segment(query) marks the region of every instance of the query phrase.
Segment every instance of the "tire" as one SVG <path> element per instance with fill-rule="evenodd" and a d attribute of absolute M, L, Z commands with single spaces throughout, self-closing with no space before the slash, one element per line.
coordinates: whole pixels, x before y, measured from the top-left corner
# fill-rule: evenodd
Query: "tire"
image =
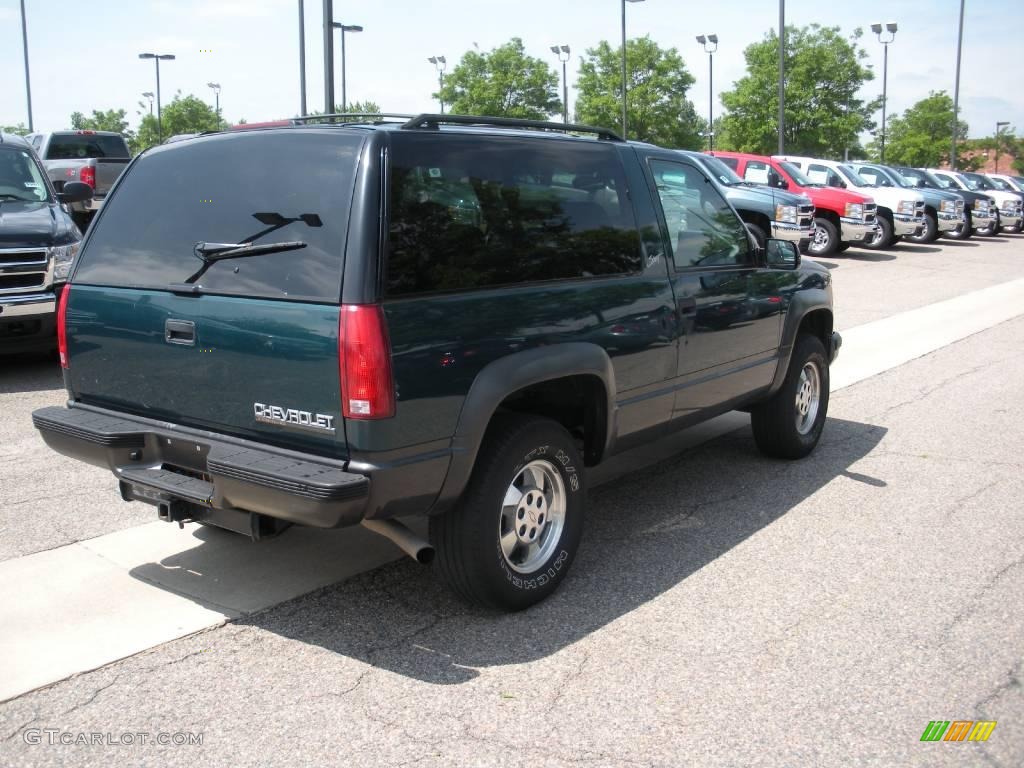
<path fill-rule="evenodd" d="M 838 229 L 830 220 L 823 218 L 815 218 L 815 234 L 808 247 L 808 253 L 812 256 L 829 256 L 836 252 L 840 242 Z"/>
<path fill-rule="evenodd" d="M 503 413 L 489 428 L 464 494 L 452 511 L 430 518 L 429 538 L 436 551 L 435 566 L 455 593 L 469 603 L 498 610 L 517 611 L 540 602 L 555 591 L 568 572 L 578 548 L 583 528 L 585 505 L 583 463 L 573 438 L 561 425 L 547 418 Z M 511 498 L 513 490 L 521 494 L 514 505 L 503 503 Z"/>
<path fill-rule="evenodd" d="M 910 242 L 918 244 L 926 244 L 931 243 L 938 239 L 939 235 L 938 224 L 936 215 L 926 210 L 924 217 L 924 225 L 921 234 L 914 236 L 906 236 L 906 239 Z"/>
<path fill-rule="evenodd" d="M 837 246 L 836 251 L 837 253 L 841 253 L 846 251 L 850 248 L 852 244 L 848 242 L 842 242 Z"/>
<path fill-rule="evenodd" d="M 751 409 L 751 424 L 756 445 L 763 455 L 784 459 L 800 459 L 810 454 L 819 441 L 826 420 L 829 396 L 829 366 L 825 348 L 820 339 L 810 334 L 800 334 L 797 339 L 783 385 L 773 397 Z M 818 399 L 816 404 L 806 396 L 813 393 L 806 388 L 802 375 L 809 366 L 813 367 L 817 380 Z M 810 380 L 806 386 L 813 390 L 814 382 Z"/>
<path fill-rule="evenodd" d="M 876 223 L 878 228 L 876 236 L 872 240 L 863 242 L 863 247 L 873 250 L 880 250 L 889 248 L 893 243 L 894 232 L 892 222 L 884 216 L 877 216 Z"/>
<path fill-rule="evenodd" d="M 986 238 L 995 236 L 998 228 L 998 219 L 983 228 L 978 228 L 974 230 L 974 234 L 979 237 L 984 237 Z"/>
<path fill-rule="evenodd" d="M 973 235 L 973 230 L 972 219 L 969 211 L 965 212 L 966 218 L 965 223 L 957 226 L 954 230 L 948 231 L 942 234 L 946 238 L 958 241 L 963 241 L 971 239 Z"/>
<path fill-rule="evenodd" d="M 891 239 L 891 245 L 894 245 L 900 243 L 904 238 L 904 236 L 898 235 L 894 235 Z"/>
<path fill-rule="evenodd" d="M 759 247 L 766 248 L 767 234 L 762 228 L 755 224 L 745 222 L 746 227 L 756 241 Z"/>

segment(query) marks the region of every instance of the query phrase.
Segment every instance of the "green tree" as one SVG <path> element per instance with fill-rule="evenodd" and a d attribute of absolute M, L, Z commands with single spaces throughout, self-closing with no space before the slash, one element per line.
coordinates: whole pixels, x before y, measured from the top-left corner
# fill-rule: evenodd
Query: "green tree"
<path fill-rule="evenodd" d="M 379 114 L 381 110 L 380 106 L 375 102 L 370 100 L 351 102 L 346 109 L 342 109 L 341 105 L 335 105 L 334 110 L 334 114 L 346 113 L 353 114 Z M 315 116 L 325 114 L 321 111 L 317 110 L 308 111 L 308 116 Z M 339 119 L 343 122 L 347 122 L 347 119 Z"/>
<path fill-rule="evenodd" d="M 79 130 L 111 131 L 125 135 L 129 134 L 129 123 L 126 117 L 126 109 L 111 109 L 106 111 L 93 110 L 91 117 L 87 117 L 80 112 L 72 112 L 70 119 L 72 129 Z"/>
<path fill-rule="evenodd" d="M 648 36 L 627 41 L 627 129 L 630 138 L 674 148 L 700 149 L 703 141 L 701 134 L 706 128 L 706 121 L 698 117 L 693 103 L 685 96 L 694 82 L 676 48 L 662 49 Z M 601 41 L 597 47 L 588 49 L 580 64 L 575 119 L 580 122 L 610 128 L 621 126 L 621 72 L 622 47 L 613 48 L 607 41 Z"/>
<path fill-rule="evenodd" d="M 162 108 L 162 138 L 165 139 L 176 134 L 193 133 L 221 130 L 227 126 L 226 122 L 219 118 L 213 107 L 198 97 L 191 94 L 183 97 L 179 91 L 171 102 Z M 147 112 L 142 119 L 135 141 L 132 146 L 134 152 L 140 152 L 159 143 L 157 117 Z"/>
<path fill-rule="evenodd" d="M 933 92 L 909 108 L 901 115 L 892 115 L 887 121 L 886 160 L 893 163 L 918 167 L 938 167 L 948 161 L 951 145 L 951 127 L 953 123 L 953 100 L 945 91 Z M 868 146 L 869 155 L 874 158 L 880 157 L 880 136 L 876 135 L 875 139 Z M 962 141 L 967 139 L 968 124 L 961 120 L 958 125 L 958 138 Z"/>
<path fill-rule="evenodd" d="M 813 24 L 803 28 L 787 27 L 785 101 L 785 146 L 786 152 L 821 157 L 843 157 L 844 150 L 859 151 L 858 135 L 873 128 L 872 115 L 880 105 L 880 99 L 867 103 L 856 97 L 864 84 L 874 79 L 874 75 L 864 62 L 868 55 L 857 43 L 863 32 L 856 28 L 850 38 L 843 37 L 839 28 Z M 748 73 L 735 83 L 733 89 L 721 95 L 727 112 L 723 119 L 723 145 L 742 151 L 770 154 L 778 149 L 778 34 L 772 30 L 762 41 L 749 45 L 744 52 Z"/>
<path fill-rule="evenodd" d="M 456 114 L 499 116 L 536 119 L 544 119 L 562 110 L 562 103 L 558 97 L 559 83 L 558 75 L 545 61 L 526 55 L 521 38 L 514 38 L 507 43 L 488 52 L 468 51 L 445 78 L 443 87 L 431 96 L 449 105 L 449 111 Z"/>
<path fill-rule="evenodd" d="M 0 131 L 5 133 L 18 135 L 21 136 L 29 135 L 29 130 L 22 122 L 15 125 L 10 125 L 0 126 Z"/>

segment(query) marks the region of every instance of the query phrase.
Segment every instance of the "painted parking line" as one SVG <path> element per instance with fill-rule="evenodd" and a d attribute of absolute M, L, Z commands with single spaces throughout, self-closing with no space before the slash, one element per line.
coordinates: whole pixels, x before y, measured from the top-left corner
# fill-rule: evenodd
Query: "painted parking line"
<path fill-rule="evenodd" d="M 400 558 L 398 550 L 387 541 L 359 527 L 334 531 L 292 529 L 284 536 L 256 545 L 241 536 L 192 524 L 180 529 L 156 522 L 0 563 L 0 579 L 8 596 L 0 605 L 0 701 L 126 657 L 168 641 L 271 606 Z M 1019 279 L 843 331 L 844 346 L 831 375 L 835 390 L 878 374 L 1024 313 L 1024 279 Z M 594 471 L 589 479 L 592 484 L 604 482 L 740 427 L 750 419 L 734 412 L 619 457 Z"/>

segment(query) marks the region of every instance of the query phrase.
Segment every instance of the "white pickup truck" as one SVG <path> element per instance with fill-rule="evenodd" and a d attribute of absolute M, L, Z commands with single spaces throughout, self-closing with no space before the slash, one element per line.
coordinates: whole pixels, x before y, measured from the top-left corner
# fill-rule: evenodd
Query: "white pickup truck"
<path fill-rule="evenodd" d="M 779 158 L 797 165 L 810 180 L 829 186 L 848 189 L 873 198 L 877 205 L 877 219 L 878 227 L 873 238 L 864 242 L 863 247 L 871 249 L 889 248 L 904 237 L 912 238 L 921 234 L 924 226 L 925 200 L 920 193 L 910 189 L 876 184 L 863 177 L 851 166 L 835 161 L 795 156 L 781 156 Z"/>
<path fill-rule="evenodd" d="M 26 137 L 40 158 L 51 182 L 57 192 L 61 192 L 65 183 L 75 181 L 85 183 L 93 189 L 93 196 L 90 200 L 69 205 L 76 224 L 84 231 L 92 217 L 102 205 L 107 193 L 131 159 L 131 154 L 123 136 L 114 132 L 83 130 L 68 130 L 55 132 L 34 134 Z"/>

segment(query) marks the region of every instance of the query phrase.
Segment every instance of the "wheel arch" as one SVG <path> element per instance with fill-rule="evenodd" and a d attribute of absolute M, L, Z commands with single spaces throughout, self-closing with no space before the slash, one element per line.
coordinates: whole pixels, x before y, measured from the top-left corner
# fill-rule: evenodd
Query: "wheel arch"
<path fill-rule="evenodd" d="M 783 385 L 796 340 L 801 333 L 808 332 L 820 339 L 826 350 L 830 348 L 832 335 L 834 328 L 834 315 L 827 286 L 823 285 L 796 294 L 787 314 L 779 350 L 779 362 L 769 392 L 769 396 L 775 393 Z"/>

